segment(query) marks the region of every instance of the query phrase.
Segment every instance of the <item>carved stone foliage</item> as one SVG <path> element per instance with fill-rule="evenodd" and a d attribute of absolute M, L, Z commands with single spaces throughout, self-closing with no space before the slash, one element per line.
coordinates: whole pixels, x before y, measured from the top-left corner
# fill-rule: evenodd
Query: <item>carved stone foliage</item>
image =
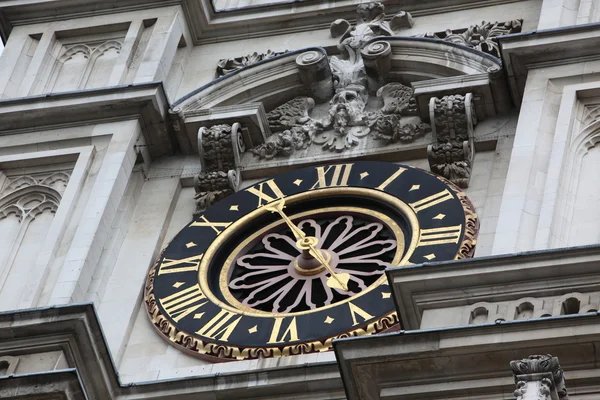
<path fill-rule="evenodd" d="M 475 115 L 472 111 L 472 96 L 469 92 L 466 96 L 458 95 L 452 95 L 441 98 L 432 98 L 429 105 L 430 116 L 434 138 L 434 143 L 428 146 L 427 151 L 431 171 L 448 179 L 462 188 L 468 188 L 474 155 L 473 128 L 477 121 Z"/>
<path fill-rule="evenodd" d="M 525 359 L 512 361 L 510 363 L 514 375 L 517 388 L 513 395 L 519 400 L 551 400 L 555 399 L 564 400 L 568 400 L 568 396 L 563 374 L 558 358 L 547 355 L 532 355 Z"/>
<path fill-rule="evenodd" d="M 222 76 L 258 62 L 278 56 L 287 53 L 287 50 L 276 52 L 269 50 L 265 53 L 260 53 L 254 52 L 254 53 L 239 57 L 226 59 L 221 59 L 217 64 L 216 72 L 218 77 Z"/>
<path fill-rule="evenodd" d="M 425 37 L 435 38 L 455 43 L 476 49 L 500 58 L 498 45 L 493 39 L 498 36 L 521 32 L 523 20 L 519 19 L 506 22 L 487 22 L 483 21 L 481 24 L 471 25 L 468 29 L 451 30 L 449 29 L 444 32 L 426 33 Z"/>
<path fill-rule="evenodd" d="M 384 5 L 380 2 L 373 2 L 359 5 L 357 9 L 357 21 L 354 27 L 347 21 L 343 19 L 336 20 L 331 24 L 330 29 L 331 36 L 335 38 L 339 37 L 341 44 L 348 46 L 354 49 L 358 49 L 362 47 L 366 41 L 374 37 L 383 36 L 393 36 L 396 30 L 413 27 L 412 16 L 407 12 L 400 12 L 395 15 L 389 23 L 385 20 Z"/>
<path fill-rule="evenodd" d="M 238 169 L 240 154 L 246 150 L 241 131 L 242 127 L 238 122 L 232 125 L 222 124 L 209 127 L 201 127 L 198 133 L 198 147 L 202 165 L 202 172 L 195 176 L 194 181 L 196 208 L 194 215 L 199 215 L 214 202 L 221 200 L 238 189 L 240 182 L 240 177 Z"/>
<path fill-rule="evenodd" d="M 276 138 L 252 149 L 253 154 L 262 159 L 290 156 L 294 151 L 304 149 L 311 145 L 317 145 L 328 151 L 341 152 L 352 148 L 360 143 L 361 139 L 371 134 L 373 138 L 391 143 L 409 143 L 431 131 L 431 127 L 416 117 L 416 105 L 411 88 L 399 83 L 389 83 L 381 88 L 376 94 L 381 108 L 375 112 L 367 112 L 366 107 L 369 96 L 365 87 L 359 84 L 351 84 L 343 88 L 339 88 L 329 102 L 326 111 L 321 118 L 310 116 L 315 104 L 311 98 L 297 97 L 278 107 L 267 114 L 270 127 L 273 132 L 279 132 Z M 409 122 L 403 122 L 402 117 L 415 117 Z"/>

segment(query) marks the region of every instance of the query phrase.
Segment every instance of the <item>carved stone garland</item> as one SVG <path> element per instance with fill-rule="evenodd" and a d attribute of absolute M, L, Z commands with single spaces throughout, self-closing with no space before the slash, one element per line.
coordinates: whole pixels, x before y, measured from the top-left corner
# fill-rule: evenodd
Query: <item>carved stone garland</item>
<path fill-rule="evenodd" d="M 439 98 L 431 98 L 429 105 L 430 118 L 432 122 L 432 130 L 434 138 L 434 143 L 428 146 L 427 151 L 431 171 L 451 181 L 462 188 L 468 187 L 472 169 L 474 154 L 473 128 L 477 121 L 472 108 L 472 93 L 464 95 L 452 95 Z"/>
<path fill-rule="evenodd" d="M 525 359 L 512 361 L 510 363 L 514 375 L 517 388 L 514 393 L 517 400 L 569 400 L 563 374 L 558 358 L 547 355 L 532 355 Z"/>
<path fill-rule="evenodd" d="M 240 175 L 238 169 L 240 154 L 245 151 L 245 145 L 241 133 L 242 126 L 238 122 L 231 125 L 224 124 L 211 126 L 210 128 L 203 127 L 198 130 L 198 147 L 202 165 L 202 172 L 195 176 L 194 181 L 196 208 L 194 216 L 200 215 L 203 211 L 213 203 L 222 199 L 236 191 L 240 184 Z"/>

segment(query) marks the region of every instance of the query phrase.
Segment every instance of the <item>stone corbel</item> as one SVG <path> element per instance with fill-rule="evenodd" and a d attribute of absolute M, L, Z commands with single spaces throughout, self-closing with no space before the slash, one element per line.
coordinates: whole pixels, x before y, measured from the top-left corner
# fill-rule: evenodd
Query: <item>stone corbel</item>
<path fill-rule="evenodd" d="M 317 50 L 311 50 L 301 54 L 296 58 L 296 62 L 301 80 L 311 97 L 320 103 L 328 101 L 334 95 L 334 85 L 332 73 L 327 55 Z"/>
<path fill-rule="evenodd" d="M 516 386 L 514 394 L 517 400 L 568 400 L 568 396 L 563 374 L 558 358 L 547 355 L 532 355 L 525 359 L 512 361 L 511 360 L 510 365 L 514 375 Z"/>
<path fill-rule="evenodd" d="M 200 215 L 204 210 L 215 202 L 223 199 L 238 190 L 241 182 L 239 167 L 242 155 L 247 150 L 242 132 L 243 128 L 238 122 L 231 125 L 226 124 L 214 125 L 209 128 L 201 127 L 198 132 L 198 147 L 201 161 L 202 171 L 194 179 L 196 207 L 194 216 Z"/>
<path fill-rule="evenodd" d="M 464 95 L 451 95 L 440 98 L 432 97 L 429 103 L 429 113 L 434 142 L 428 146 L 427 151 L 431 171 L 449 180 L 462 188 L 467 188 L 470 180 L 475 151 L 474 142 L 474 126 L 477 121 L 472 105 L 472 94 L 468 93 Z"/>

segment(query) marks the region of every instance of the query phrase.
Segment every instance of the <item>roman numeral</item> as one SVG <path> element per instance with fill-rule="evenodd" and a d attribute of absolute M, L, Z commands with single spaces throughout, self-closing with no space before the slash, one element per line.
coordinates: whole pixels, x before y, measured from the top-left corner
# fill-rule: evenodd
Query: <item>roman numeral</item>
<path fill-rule="evenodd" d="M 425 229 L 421 229 L 419 239 L 417 246 L 437 245 L 442 244 L 453 243 L 457 244 L 461 236 L 462 230 L 462 225 L 455 225 L 457 226 L 452 226 L 437 228 Z"/>
<path fill-rule="evenodd" d="M 209 227 L 213 229 L 217 234 L 217 235 L 221 233 L 223 231 L 218 228 L 226 228 L 232 223 L 230 222 L 211 222 L 207 220 L 204 216 L 202 216 L 198 219 L 202 220 L 202 222 L 198 221 L 195 221 L 190 224 L 190 227 L 203 226 Z"/>
<path fill-rule="evenodd" d="M 435 194 L 422 199 L 413 203 L 410 203 L 409 206 L 416 212 L 421 211 L 436 205 L 448 200 L 452 200 L 453 198 L 452 194 L 447 189 Z"/>
<path fill-rule="evenodd" d="M 351 302 L 350 302 L 348 303 L 353 322 L 353 326 L 359 324 L 358 320 L 357 319 L 357 315 L 361 317 L 365 321 L 371 319 L 375 317 L 371 315 L 370 314 L 359 307 L 355 305 Z"/>
<path fill-rule="evenodd" d="M 284 195 L 279 188 L 272 178 L 270 181 L 262 182 L 255 186 L 245 189 L 258 197 L 258 203 L 257 208 L 261 207 L 265 204 L 284 197 Z M 264 188 L 265 183 L 270 190 L 270 194 L 265 193 Z"/>
<path fill-rule="evenodd" d="M 316 167 L 318 176 L 318 181 L 310 188 L 313 189 L 330 187 L 341 186 L 347 186 L 349 177 L 353 164 L 340 164 L 326 167 Z"/>
<path fill-rule="evenodd" d="M 273 327 L 269 341 L 266 343 L 272 344 L 288 342 L 297 341 L 299 340 L 297 330 L 296 317 L 293 317 L 287 328 L 280 337 L 280 333 L 281 327 L 285 318 L 275 318 Z"/>
<path fill-rule="evenodd" d="M 397 178 L 405 171 L 406 171 L 406 168 L 404 168 L 400 167 L 396 172 L 389 177 L 380 185 L 376 188 L 383 191 L 390 184 Z"/>
<path fill-rule="evenodd" d="M 169 259 L 165 257 L 162 261 L 159 267 L 158 275 L 183 272 L 190 271 L 198 271 L 200 263 L 204 254 L 200 254 L 182 259 Z"/>
<path fill-rule="evenodd" d="M 196 284 L 166 297 L 159 299 L 160 303 L 169 316 L 175 321 L 178 322 L 185 317 L 206 303 L 206 297 L 200 288 L 199 284 Z"/>
<path fill-rule="evenodd" d="M 211 339 L 217 339 L 226 342 L 242 318 L 242 315 L 234 313 L 221 309 L 221 311 L 216 315 L 198 331 L 195 333 Z M 238 318 L 228 322 L 237 315 Z"/>

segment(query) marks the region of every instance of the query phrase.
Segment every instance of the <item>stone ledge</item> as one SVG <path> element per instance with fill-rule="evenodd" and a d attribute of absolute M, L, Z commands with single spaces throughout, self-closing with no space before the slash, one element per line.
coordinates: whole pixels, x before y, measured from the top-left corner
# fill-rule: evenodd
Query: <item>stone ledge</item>
<path fill-rule="evenodd" d="M 575 291 L 582 286 L 591 291 L 596 287 L 600 288 L 600 274 L 591 274 L 600 261 L 600 246 L 585 246 L 565 249 L 558 249 L 444 262 L 427 263 L 406 267 L 393 268 L 386 270 L 402 325 L 406 330 L 419 329 L 424 310 L 477 303 L 483 301 L 490 302 L 512 300 L 527 296 L 547 296 L 570 291 Z M 566 288 L 566 279 L 570 284 Z"/>
<path fill-rule="evenodd" d="M 175 139 L 167 130 L 166 118 L 169 104 L 161 82 L 150 83 L 57 93 L 4 100 L 0 100 L 0 131 L 2 135 L 8 135 L 67 126 L 86 125 L 108 121 L 139 119 L 147 142 L 149 146 L 150 153 L 153 157 L 172 153 L 176 145 Z"/>
<path fill-rule="evenodd" d="M 107 14 L 176 5 L 181 5 L 185 13 L 195 44 L 202 44 L 220 42 L 271 35 L 315 30 L 327 28 L 331 22 L 332 14 L 339 18 L 354 20 L 357 1 L 345 0 L 336 1 L 334 6 L 324 11 L 319 1 L 289 2 L 278 4 L 270 4 L 266 7 L 249 7 L 237 9 L 231 9 L 215 12 L 210 0 L 105 0 L 101 2 L 90 0 L 34 0 L 25 2 L 18 0 L 4 1 L 0 11 L 4 18 L 0 18 L 0 33 L 5 40 L 14 25 L 19 25 Z M 410 12 L 415 17 L 427 15 L 514 2 L 521 0 L 459 0 L 450 5 L 444 0 L 423 1 L 408 0 L 399 5 L 390 4 L 388 12 L 390 17 L 401 10 Z"/>
<path fill-rule="evenodd" d="M 600 57 L 600 53 L 598 49 L 598 42 L 600 38 L 600 23 L 592 23 L 568 27 L 505 35 L 496 38 L 499 44 L 501 56 L 509 83 L 512 97 L 515 104 L 520 107 L 529 69 L 576 63 L 587 59 Z"/>
<path fill-rule="evenodd" d="M 597 313 L 592 314 L 557 317 L 444 329 L 417 331 L 404 331 L 376 336 L 335 340 L 334 347 L 349 400 L 385 399 L 404 400 L 414 399 L 427 400 L 445 400 L 449 398 L 465 398 L 475 400 L 508 398 L 514 389 L 514 381 L 509 364 L 512 360 L 526 357 L 532 354 L 552 354 L 560 359 L 569 387 L 574 389 L 571 394 L 587 393 L 596 387 L 600 374 L 597 368 L 599 360 L 595 350 L 600 338 L 600 320 Z"/>
<path fill-rule="evenodd" d="M 77 374 L 89 400 L 132 399 L 161 399 L 170 398 L 202 400 L 236 400 L 242 397 L 265 398 L 272 396 L 305 396 L 313 400 L 323 400 L 342 397 L 343 388 L 336 363 L 326 362 L 270 369 L 260 369 L 150 382 L 131 383 L 126 385 L 120 383 L 96 313 L 92 304 L 69 305 L 0 313 L 0 353 L 13 352 L 32 352 L 39 348 L 46 350 L 56 348 L 63 349 L 72 370 L 19 376 L 18 385 L 26 387 L 34 384 L 40 379 L 62 373 Z M 68 400 L 80 400 L 86 397 L 67 397 Z M 55 399 L 41 397 L 45 400 Z"/>

